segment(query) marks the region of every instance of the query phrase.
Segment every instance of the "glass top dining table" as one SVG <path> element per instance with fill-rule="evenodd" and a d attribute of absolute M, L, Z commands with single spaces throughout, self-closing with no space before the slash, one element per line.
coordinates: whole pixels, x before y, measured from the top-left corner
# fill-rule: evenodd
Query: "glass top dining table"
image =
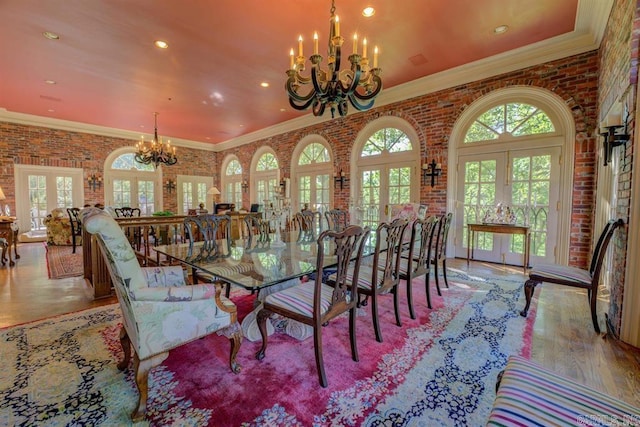
<path fill-rule="evenodd" d="M 208 257 L 205 242 L 184 243 L 156 246 L 154 250 L 170 259 L 178 261 L 193 268 L 212 275 L 248 290 L 256 290 L 268 287 L 313 273 L 316 268 L 318 245 L 316 239 L 298 239 L 298 232 L 283 232 L 281 241 L 260 242 L 257 238 L 249 239 L 239 239 L 232 242 L 230 248 L 226 240 L 218 241 L 222 255 Z M 328 240 L 324 247 L 325 254 L 323 267 L 333 266 L 337 262 L 333 240 Z"/>

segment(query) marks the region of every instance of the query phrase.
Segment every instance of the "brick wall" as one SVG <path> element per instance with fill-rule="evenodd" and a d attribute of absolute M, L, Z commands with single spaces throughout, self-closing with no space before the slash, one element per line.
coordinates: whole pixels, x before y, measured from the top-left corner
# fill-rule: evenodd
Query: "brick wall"
<path fill-rule="evenodd" d="M 428 204 L 430 213 L 445 213 L 447 197 L 446 182 L 450 167 L 446 159 L 450 134 L 457 118 L 474 100 L 497 89 L 515 86 L 535 86 L 554 92 L 564 100 L 573 113 L 576 128 L 575 147 L 575 164 L 572 215 L 570 265 L 585 267 L 589 259 L 593 211 L 594 211 L 595 163 L 597 116 L 598 55 L 595 51 L 551 62 L 403 101 L 351 116 L 340 118 L 254 142 L 250 144 L 221 153 L 221 158 L 230 153 L 237 155 L 245 171 L 249 170 L 253 153 L 263 145 L 271 146 L 279 156 L 280 165 L 288 173 L 291 169 L 291 154 L 299 140 L 310 134 L 319 134 L 332 145 L 334 159 L 338 159 L 341 165 L 346 166 L 345 173 L 349 175 L 348 163 L 356 136 L 371 121 L 385 115 L 391 115 L 401 117 L 413 126 L 421 140 L 421 158 L 426 156 L 425 150 L 428 145 L 430 154 L 436 151 L 444 157 L 443 174 L 434 188 L 421 185 L 420 202 Z M 336 189 L 334 206 L 344 208 L 348 207 L 349 191 L 348 185 L 342 190 Z M 245 193 L 244 205 L 249 205 L 248 193 Z"/>
<path fill-rule="evenodd" d="M 91 134 L 2 122 L 0 122 L 0 184 L 7 198 L 5 202 L 9 204 L 15 213 L 14 164 L 80 168 L 84 169 L 84 190 L 85 204 L 104 203 L 104 186 L 92 191 L 87 182 L 87 177 L 94 173 L 104 176 L 104 161 L 113 150 L 127 146 L 133 146 L 137 141 Z M 178 174 L 210 176 L 218 177 L 217 160 L 217 153 L 178 147 L 178 164 L 163 169 L 163 183 L 170 179 L 175 180 Z M 177 212 L 177 192 L 168 193 L 163 185 L 164 208 Z"/>
<path fill-rule="evenodd" d="M 600 50 L 600 66 L 599 101 L 601 120 L 614 103 L 621 102 L 627 105 L 630 111 L 629 132 L 632 138 L 626 145 L 626 150 L 620 150 L 616 215 L 628 223 L 631 203 L 632 158 L 634 145 L 633 138 L 635 126 L 636 92 L 638 73 L 638 48 L 640 37 L 640 2 L 636 0 L 615 1 Z M 608 316 L 608 327 L 615 335 L 619 335 L 622 317 L 621 313 L 623 301 L 627 253 L 627 234 L 630 228 L 626 226 L 620 228 L 613 237 L 613 259 L 610 301 Z"/>
<path fill-rule="evenodd" d="M 443 154 L 443 173 L 435 187 L 421 186 L 420 201 L 429 205 L 430 212 L 443 213 L 446 209 L 447 193 L 446 184 L 450 166 L 446 159 L 449 136 L 457 118 L 476 99 L 497 89 L 514 86 L 535 86 L 554 92 L 564 100 L 573 113 L 576 127 L 574 181 L 572 215 L 570 265 L 585 267 L 589 259 L 593 210 L 598 88 L 598 54 L 594 51 L 535 66 L 403 101 L 344 118 L 340 118 L 262 140 L 217 154 L 198 150 L 179 148 L 179 164 L 165 169 L 163 179 L 175 179 L 177 174 L 214 176 L 214 185 L 219 185 L 218 162 L 231 152 L 238 157 L 245 172 L 243 178 L 248 179 L 251 159 L 256 149 L 263 145 L 271 146 L 278 155 L 281 167 L 288 172 L 291 166 L 291 155 L 297 142 L 308 134 L 319 134 L 327 140 L 333 149 L 333 157 L 339 159 L 348 176 L 350 171 L 348 163 L 355 138 L 363 127 L 380 116 L 389 115 L 401 117 L 414 127 L 421 141 L 422 158 L 426 156 L 425 147 Z M 81 167 L 85 170 L 85 177 L 96 171 L 101 174 L 105 158 L 112 150 L 135 143 L 130 140 L 0 122 L 0 184 L 5 190 L 8 203 L 14 207 L 13 163 Z M 348 207 L 349 185 L 342 190 L 336 189 L 334 205 L 341 208 Z M 85 181 L 85 198 L 87 203 L 103 202 L 103 187 L 92 193 Z M 165 209 L 175 210 L 177 202 L 176 191 L 169 194 L 164 190 Z M 250 206 L 249 193 L 243 193 L 243 205 Z"/>

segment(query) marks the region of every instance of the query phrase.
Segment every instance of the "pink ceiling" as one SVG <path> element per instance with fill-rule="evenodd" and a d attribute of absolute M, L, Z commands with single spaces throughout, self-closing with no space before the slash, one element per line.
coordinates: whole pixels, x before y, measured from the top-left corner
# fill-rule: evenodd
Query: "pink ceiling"
<path fill-rule="evenodd" d="M 296 111 L 289 107 L 284 85 L 289 49 L 296 46 L 299 33 L 306 37 L 305 54 L 310 53 L 313 30 L 318 30 L 323 47 L 328 31 L 330 0 L 189 0 L 13 0 L 0 3 L 0 107 L 9 111 L 146 133 L 152 133 L 154 110 L 159 112 L 160 135 L 202 142 L 217 143 L 310 113 Z M 356 32 L 380 48 L 380 64 L 385 88 L 390 88 L 424 76 L 573 31 L 578 0 L 335 0 L 343 37 Z M 374 18 L 364 18 L 360 12 L 366 4 L 376 7 Z M 152 46 L 155 39 L 167 40 L 170 48 L 163 51 Z M 42 34 L 46 30 L 60 35 L 59 41 L 47 40 Z M 508 24 L 509 32 L 494 36 L 493 28 Z M 271 84 L 267 89 L 259 87 L 263 80 Z M 347 40 L 345 50 L 350 54 L 351 42 Z M 44 80 L 54 80 L 56 85 L 47 84 Z"/>

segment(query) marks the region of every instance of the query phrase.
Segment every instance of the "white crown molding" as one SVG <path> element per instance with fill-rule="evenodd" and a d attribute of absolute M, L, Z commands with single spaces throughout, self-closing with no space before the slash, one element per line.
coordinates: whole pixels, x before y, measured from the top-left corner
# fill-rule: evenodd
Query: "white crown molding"
<path fill-rule="evenodd" d="M 151 140 L 154 135 L 113 128 L 105 127 L 96 125 L 45 117 L 14 112 L 9 111 L 5 108 L 0 107 L 0 121 L 39 127 L 44 127 L 74 132 L 85 133 L 117 138 L 128 139 L 137 142 L 143 134 L 147 140 Z M 211 144 L 171 137 L 171 144 L 177 147 L 191 148 L 208 151 L 220 151 Z"/>

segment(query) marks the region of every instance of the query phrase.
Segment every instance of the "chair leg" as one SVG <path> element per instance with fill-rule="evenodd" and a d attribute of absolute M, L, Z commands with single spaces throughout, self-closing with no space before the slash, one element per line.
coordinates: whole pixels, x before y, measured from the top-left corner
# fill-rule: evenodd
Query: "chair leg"
<path fill-rule="evenodd" d="M 357 346 L 356 326 L 357 314 L 357 307 L 354 305 L 350 311 L 350 323 L 349 327 L 351 348 L 352 355 L 352 359 L 357 362 L 359 361 Z"/>
<path fill-rule="evenodd" d="M 231 286 L 230 282 L 228 282 L 226 283 L 225 294 L 226 298 L 229 298 L 230 296 L 230 286 Z"/>
<path fill-rule="evenodd" d="M 231 344 L 230 355 L 230 367 L 233 372 L 237 374 L 241 371 L 240 365 L 237 362 L 237 356 L 243 337 L 241 329 L 231 335 L 229 338 Z"/>
<path fill-rule="evenodd" d="M 595 331 L 599 334 L 600 330 L 598 322 L 596 306 L 597 304 L 597 289 L 592 289 L 594 290 L 590 290 L 590 307 L 592 320 Z"/>
<path fill-rule="evenodd" d="M 139 360 L 137 354 L 134 354 L 134 371 L 137 385 L 139 392 L 139 397 L 138 404 L 131 417 L 134 422 L 142 421 L 145 418 L 148 394 L 148 376 L 151 369 L 161 364 L 168 356 L 168 352 L 164 352 L 143 360 Z"/>
<path fill-rule="evenodd" d="M 531 279 L 530 279 L 525 282 L 524 286 L 524 290 L 526 302 L 524 309 L 520 313 L 521 317 L 526 317 L 529 309 L 536 285 L 537 285 L 541 282 Z"/>
<path fill-rule="evenodd" d="M 268 336 L 267 332 L 266 321 L 270 317 L 272 313 L 268 310 L 263 308 L 257 313 L 256 319 L 262 339 L 262 346 L 256 354 L 256 358 L 261 361 L 265 356 L 267 345 Z"/>
<path fill-rule="evenodd" d="M 427 304 L 429 309 L 433 309 L 432 308 L 430 293 L 430 289 L 429 274 L 426 274 L 425 277 L 425 287 Z"/>
<path fill-rule="evenodd" d="M 394 298 L 394 308 L 397 326 L 401 327 L 402 326 L 399 309 L 399 282 L 392 290 Z"/>
<path fill-rule="evenodd" d="M 406 280 L 407 286 L 407 299 L 409 308 L 410 318 L 412 319 L 416 319 L 415 313 L 413 305 L 412 292 L 412 281 L 410 276 L 408 276 Z"/>
<path fill-rule="evenodd" d="M 445 283 L 446 288 L 449 288 L 448 280 L 447 275 L 446 262 L 446 258 L 443 258 L 442 263 L 442 267 L 443 275 Z"/>
<path fill-rule="evenodd" d="M 434 274 L 437 292 L 439 297 L 441 294 L 442 296 L 439 284 L 438 265 L 438 259 L 436 258 L 433 263 L 434 267 Z"/>
<path fill-rule="evenodd" d="M 120 331 L 120 342 L 123 350 L 124 356 L 121 362 L 119 362 L 117 366 L 120 371 L 127 369 L 131 358 L 131 343 L 127 333 L 123 326 Z"/>
<path fill-rule="evenodd" d="M 375 333 L 376 339 L 379 342 L 383 342 L 382 334 L 381 334 L 378 316 L 377 297 L 376 295 L 372 295 L 371 302 L 372 302 L 371 307 L 372 319 Z"/>
<path fill-rule="evenodd" d="M 75 254 L 76 252 L 76 239 L 75 234 L 72 234 L 72 253 Z"/>
<path fill-rule="evenodd" d="M 325 371 L 323 362 L 322 347 L 322 330 L 321 326 L 316 324 L 314 327 L 314 346 L 316 363 L 320 385 L 326 388 L 328 384 Z"/>

